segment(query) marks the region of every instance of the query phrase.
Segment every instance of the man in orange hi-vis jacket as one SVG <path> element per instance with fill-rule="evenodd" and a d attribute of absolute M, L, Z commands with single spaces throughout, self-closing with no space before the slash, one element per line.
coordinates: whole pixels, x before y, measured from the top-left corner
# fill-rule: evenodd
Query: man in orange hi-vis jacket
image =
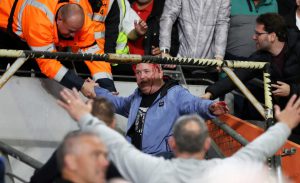
<path fill-rule="evenodd" d="M 26 42 L 25 47 L 28 45 L 30 49 L 40 51 L 50 51 L 55 52 L 59 48 L 65 48 L 69 47 L 73 52 L 90 53 L 104 53 L 104 46 L 105 26 L 98 25 L 92 22 L 88 15 L 90 11 L 91 7 L 86 0 L 77 1 L 59 0 L 8 0 L 4 1 L 0 1 L 0 47 L 3 48 L 11 44 L 12 40 L 17 40 L 21 43 L 20 39 Z M 69 70 L 58 61 L 54 59 L 36 59 L 41 71 L 48 77 L 57 81 L 68 88 L 76 87 L 77 89 L 81 90 L 84 95 L 90 96 L 94 84 L 85 81 L 80 77 L 76 75 L 73 71 Z M 84 61 L 91 72 L 93 79 L 103 87 L 111 91 L 116 91 L 112 78 L 110 64 L 103 62 L 96 62 Z M 107 8 L 103 5 L 103 13 L 107 14 Z M 19 46 L 19 49 L 24 49 L 24 46 Z M 18 47 L 18 45 L 13 47 Z"/>

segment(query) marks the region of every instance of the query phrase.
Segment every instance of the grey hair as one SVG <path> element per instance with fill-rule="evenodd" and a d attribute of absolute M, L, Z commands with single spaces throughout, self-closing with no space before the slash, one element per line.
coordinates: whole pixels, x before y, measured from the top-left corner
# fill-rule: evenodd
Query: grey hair
<path fill-rule="evenodd" d="M 77 148 L 80 146 L 79 141 L 82 136 L 94 136 L 98 137 L 94 130 L 88 129 L 86 130 L 77 130 L 69 132 L 64 138 L 62 142 L 58 148 L 56 153 L 56 157 L 59 170 L 60 170 L 61 172 L 64 167 L 64 160 L 65 156 L 69 154 L 73 154 L 77 153 Z"/>
<path fill-rule="evenodd" d="M 173 135 L 179 152 L 183 152 L 194 153 L 202 151 L 203 149 L 204 144 L 205 140 L 208 136 L 208 130 L 206 125 L 204 121 L 199 115 L 193 114 L 191 115 L 185 115 L 177 119 L 177 120 L 174 125 L 173 130 Z M 200 129 L 190 129 L 186 128 L 187 124 L 192 123 L 192 122 L 197 124 L 199 128 Z"/>

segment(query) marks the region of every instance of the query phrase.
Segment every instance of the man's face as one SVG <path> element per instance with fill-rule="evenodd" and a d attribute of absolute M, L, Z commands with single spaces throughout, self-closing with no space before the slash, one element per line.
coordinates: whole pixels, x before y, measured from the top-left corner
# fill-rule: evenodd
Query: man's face
<path fill-rule="evenodd" d="M 76 32 L 80 31 L 83 25 L 83 24 L 77 22 L 74 15 L 71 19 L 70 17 L 67 21 L 62 20 L 59 16 L 57 22 L 57 27 L 59 36 L 63 38 L 70 39 L 74 38 Z"/>
<path fill-rule="evenodd" d="M 271 44 L 270 40 L 269 33 L 264 30 L 264 25 L 260 24 L 256 24 L 255 32 L 253 36 L 253 40 L 255 41 L 257 50 L 262 50 L 269 51 Z"/>
<path fill-rule="evenodd" d="M 74 160 L 76 164 L 76 170 L 77 174 L 82 178 L 80 179 L 86 183 L 104 183 L 105 181 L 106 171 L 109 164 L 108 160 L 107 159 L 107 149 L 105 145 L 100 141 L 98 137 L 94 136 L 82 136 L 80 142 L 79 152 L 74 155 L 76 156 Z"/>
<path fill-rule="evenodd" d="M 142 93 L 147 94 L 152 94 L 152 90 L 160 84 L 159 83 L 159 82 L 162 78 L 162 72 L 158 67 L 158 65 L 149 64 L 145 63 L 140 63 L 142 64 L 137 64 L 135 73 L 137 82 L 137 84 Z"/>
<path fill-rule="evenodd" d="M 296 4 L 298 7 L 299 9 L 300 5 L 300 0 L 296 0 Z"/>

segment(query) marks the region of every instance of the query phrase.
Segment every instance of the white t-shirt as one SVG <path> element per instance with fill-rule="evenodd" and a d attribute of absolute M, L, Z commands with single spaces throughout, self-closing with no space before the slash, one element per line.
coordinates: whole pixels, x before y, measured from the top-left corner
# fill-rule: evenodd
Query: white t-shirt
<path fill-rule="evenodd" d="M 296 25 L 300 31 L 300 18 L 297 14 L 296 12 Z"/>

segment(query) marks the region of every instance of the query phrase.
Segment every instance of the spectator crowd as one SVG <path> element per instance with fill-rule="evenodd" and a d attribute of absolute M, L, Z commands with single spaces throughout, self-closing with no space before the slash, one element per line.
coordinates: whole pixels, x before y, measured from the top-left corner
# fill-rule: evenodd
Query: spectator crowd
<path fill-rule="evenodd" d="M 41 169 L 37 169 L 29 182 L 36 183 L 52 183 L 71 182 L 75 183 L 130 182 L 144 183 L 149 182 L 278 182 L 278 177 L 263 164 L 289 139 L 300 144 L 300 98 L 296 98 L 300 93 L 300 0 L 77 0 L 0 0 L 0 49 L 8 49 L 101 54 L 106 53 L 150 55 L 164 57 L 179 57 L 202 58 L 222 60 L 257 61 L 269 62 L 275 115 L 277 122 L 262 135 L 230 157 L 223 159 L 206 159 L 206 155 L 211 146 L 211 142 L 205 120 L 216 118 L 229 112 L 227 105 L 224 101 L 215 100 L 236 88 L 228 77 L 221 78 L 215 83 L 207 87 L 201 97 L 193 95 L 172 78 L 164 76 L 164 65 L 145 63 L 141 63 L 131 66 L 136 78 L 137 89 L 128 97 L 120 97 L 113 81 L 112 67 L 126 67 L 122 64 L 114 66 L 106 62 L 83 60 L 91 74 L 91 78 L 82 78 L 66 65 L 55 59 L 37 59 L 25 67 L 32 67 L 39 70 L 47 77 L 67 87 L 60 92 L 62 98 L 57 103 L 65 109 L 78 125 L 79 129 L 68 133 L 54 153 Z M 261 88 L 251 83 L 252 79 L 263 75 L 261 70 L 234 69 L 235 73 L 249 88 L 261 102 L 264 98 Z M 235 95 L 235 115 L 248 119 L 261 119 L 243 99 Z M 125 134 L 118 133 L 115 129 L 115 113 L 128 118 Z M 13 61 L 0 59 L 0 69 L 5 69 Z M 81 100 L 79 92 L 89 99 L 86 103 Z M 246 171 L 239 170 L 244 166 Z M 0 173 L 4 169 L 0 165 Z"/>

